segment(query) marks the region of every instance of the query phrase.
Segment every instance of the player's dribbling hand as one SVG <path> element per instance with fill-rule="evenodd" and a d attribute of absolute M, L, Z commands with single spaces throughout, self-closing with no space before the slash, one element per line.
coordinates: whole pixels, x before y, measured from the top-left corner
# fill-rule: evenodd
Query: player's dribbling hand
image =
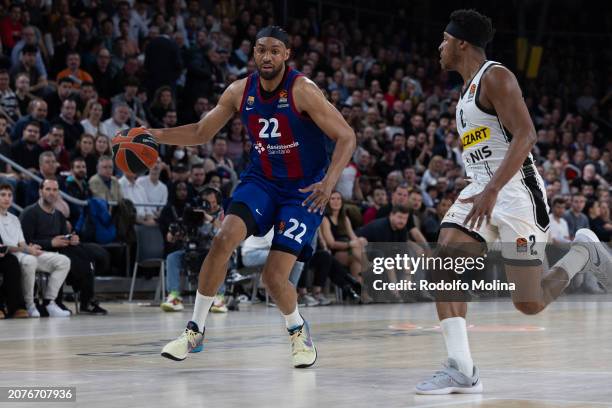
<path fill-rule="evenodd" d="M 490 222 L 492 212 L 496 201 L 497 193 L 486 189 L 480 193 L 465 199 L 459 199 L 459 203 L 473 203 L 472 208 L 466 217 L 463 224 L 465 226 L 469 226 L 470 229 L 480 229 L 483 221 Z"/>
<path fill-rule="evenodd" d="M 308 212 L 316 212 L 323 213 L 332 193 L 333 187 L 329 185 L 323 181 L 321 181 L 299 190 L 302 193 L 312 192 L 303 202 L 302 205 L 305 206 L 309 206 Z"/>

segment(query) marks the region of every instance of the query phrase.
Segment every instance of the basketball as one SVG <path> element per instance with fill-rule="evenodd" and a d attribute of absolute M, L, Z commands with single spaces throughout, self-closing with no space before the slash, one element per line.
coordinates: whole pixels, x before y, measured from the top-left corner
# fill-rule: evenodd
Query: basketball
<path fill-rule="evenodd" d="M 112 140 L 112 152 L 115 165 L 123 172 L 138 175 L 143 174 L 155 164 L 158 158 L 158 144 L 146 128 L 141 127 L 122 130 Z"/>

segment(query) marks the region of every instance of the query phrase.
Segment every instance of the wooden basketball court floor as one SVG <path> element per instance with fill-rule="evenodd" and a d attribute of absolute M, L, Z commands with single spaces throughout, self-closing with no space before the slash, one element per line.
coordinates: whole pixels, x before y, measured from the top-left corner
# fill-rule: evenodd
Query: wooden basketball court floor
<path fill-rule="evenodd" d="M 445 358 L 443 341 L 431 303 L 303 308 L 302 313 L 310 321 L 320 356 L 314 368 L 297 370 L 290 367 L 288 339 L 278 310 L 261 305 L 242 306 L 242 310 L 224 315 L 210 315 L 207 325 L 207 340 L 204 352 L 190 355 L 184 362 L 175 362 L 159 357 L 161 346 L 181 332 L 192 311 L 169 314 L 155 308 L 121 303 L 107 304 L 111 314 L 104 317 L 77 316 L 69 319 L 11 320 L 0 321 L 0 386 L 76 386 L 77 403 L 57 403 L 50 406 L 119 407 L 429 407 L 612 407 L 612 295 L 565 298 L 538 316 L 521 316 L 508 301 L 471 303 L 468 324 L 473 356 L 480 370 L 486 392 L 480 395 L 420 396 L 414 394 L 414 384 L 437 369 Z M 18 407 L 39 406 L 43 404 L 19 403 Z"/>

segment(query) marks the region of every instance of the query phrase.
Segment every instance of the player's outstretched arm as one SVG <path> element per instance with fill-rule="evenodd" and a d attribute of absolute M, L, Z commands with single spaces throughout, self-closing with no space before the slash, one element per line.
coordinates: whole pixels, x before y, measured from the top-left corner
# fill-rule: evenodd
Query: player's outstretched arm
<path fill-rule="evenodd" d="M 238 111 L 246 81 L 246 79 L 233 82 L 224 92 L 215 107 L 198 122 L 173 128 L 161 129 L 151 129 L 150 131 L 154 138 L 160 143 L 172 145 L 186 146 L 199 145 L 209 142 L 217 133 L 233 116 Z"/>
<path fill-rule="evenodd" d="M 485 218 L 489 220 L 498 193 L 520 169 L 537 140 L 535 129 L 523 98 L 521 90 L 515 76 L 507 69 L 503 67 L 493 67 L 483 78 L 485 98 L 492 105 L 504 127 L 509 130 L 513 137 L 505 157 L 482 193 L 461 201 L 465 202 L 474 202 L 472 209 L 464 221 L 465 225 L 476 226 L 480 227 Z"/>
<path fill-rule="evenodd" d="M 329 168 L 323 180 L 299 191 L 312 193 L 305 201 L 303 205 L 309 205 L 309 211 L 318 211 L 323 212 L 331 194 L 343 170 L 348 163 L 356 147 L 356 137 L 353 130 L 344 119 L 338 110 L 330 103 L 326 99 L 315 83 L 308 79 L 301 77 L 296 80 L 293 90 L 296 106 L 300 112 L 306 112 L 322 131 L 336 143 Z"/>

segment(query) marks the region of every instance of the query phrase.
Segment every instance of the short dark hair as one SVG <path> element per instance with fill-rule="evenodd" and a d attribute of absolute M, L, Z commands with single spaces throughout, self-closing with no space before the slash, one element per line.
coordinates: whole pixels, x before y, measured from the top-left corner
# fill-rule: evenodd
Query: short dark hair
<path fill-rule="evenodd" d="M 78 157 L 74 157 L 70 162 L 70 168 L 73 168 L 75 163 L 78 162 L 86 162 L 84 158 L 80 156 L 76 156 Z"/>
<path fill-rule="evenodd" d="M 552 202 L 553 207 L 554 206 L 559 204 L 566 205 L 566 200 L 562 197 L 555 197 Z"/>
<path fill-rule="evenodd" d="M 88 87 L 93 87 L 95 90 L 95 84 L 93 82 L 89 81 L 83 81 L 81 84 L 81 88 Z"/>
<path fill-rule="evenodd" d="M 227 137 L 225 135 L 221 134 L 217 135 L 213 138 L 213 144 L 220 140 L 228 142 L 227 141 Z"/>
<path fill-rule="evenodd" d="M 35 45 L 29 44 L 27 44 L 23 46 L 21 53 L 24 54 L 36 54 L 38 51 L 38 47 Z"/>
<path fill-rule="evenodd" d="M 69 77 L 63 77 L 58 80 L 58 85 L 61 85 L 63 83 L 70 83 L 71 85 L 74 84 L 74 80 Z"/>
<path fill-rule="evenodd" d="M 37 120 L 31 120 L 27 122 L 24 128 L 24 130 L 29 126 L 34 126 L 40 129 L 41 127 L 41 123 Z"/>
<path fill-rule="evenodd" d="M 399 213 L 397 212 L 404 214 L 410 214 L 410 210 L 407 206 L 401 205 L 395 205 L 392 207 L 391 214 Z"/>
<path fill-rule="evenodd" d="M 0 191 L 5 190 L 10 190 L 12 194 L 14 191 L 13 186 L 10 184 L 5 182 L 1 182 L 3 183 L 0 183 Z"/>
<path fill-rule="evenodd" d="M 204 165 L 201 163 L 196 163 L 191 166 L 191 170 L 193 171 L 195 169 L 204 169 Z"/>
<path fill-rule="evenodd" d="M 491 19 L 484 15 L 473 9 L 460 9 L 452 12 L 450 16 L 450 21 L 461 28 L 470 38 L 474 38 L 476 40 L 469 42 L 475 46 L 479 46 L 477 44 L 486 44 L 492 40 L 494 33 Z"/>

